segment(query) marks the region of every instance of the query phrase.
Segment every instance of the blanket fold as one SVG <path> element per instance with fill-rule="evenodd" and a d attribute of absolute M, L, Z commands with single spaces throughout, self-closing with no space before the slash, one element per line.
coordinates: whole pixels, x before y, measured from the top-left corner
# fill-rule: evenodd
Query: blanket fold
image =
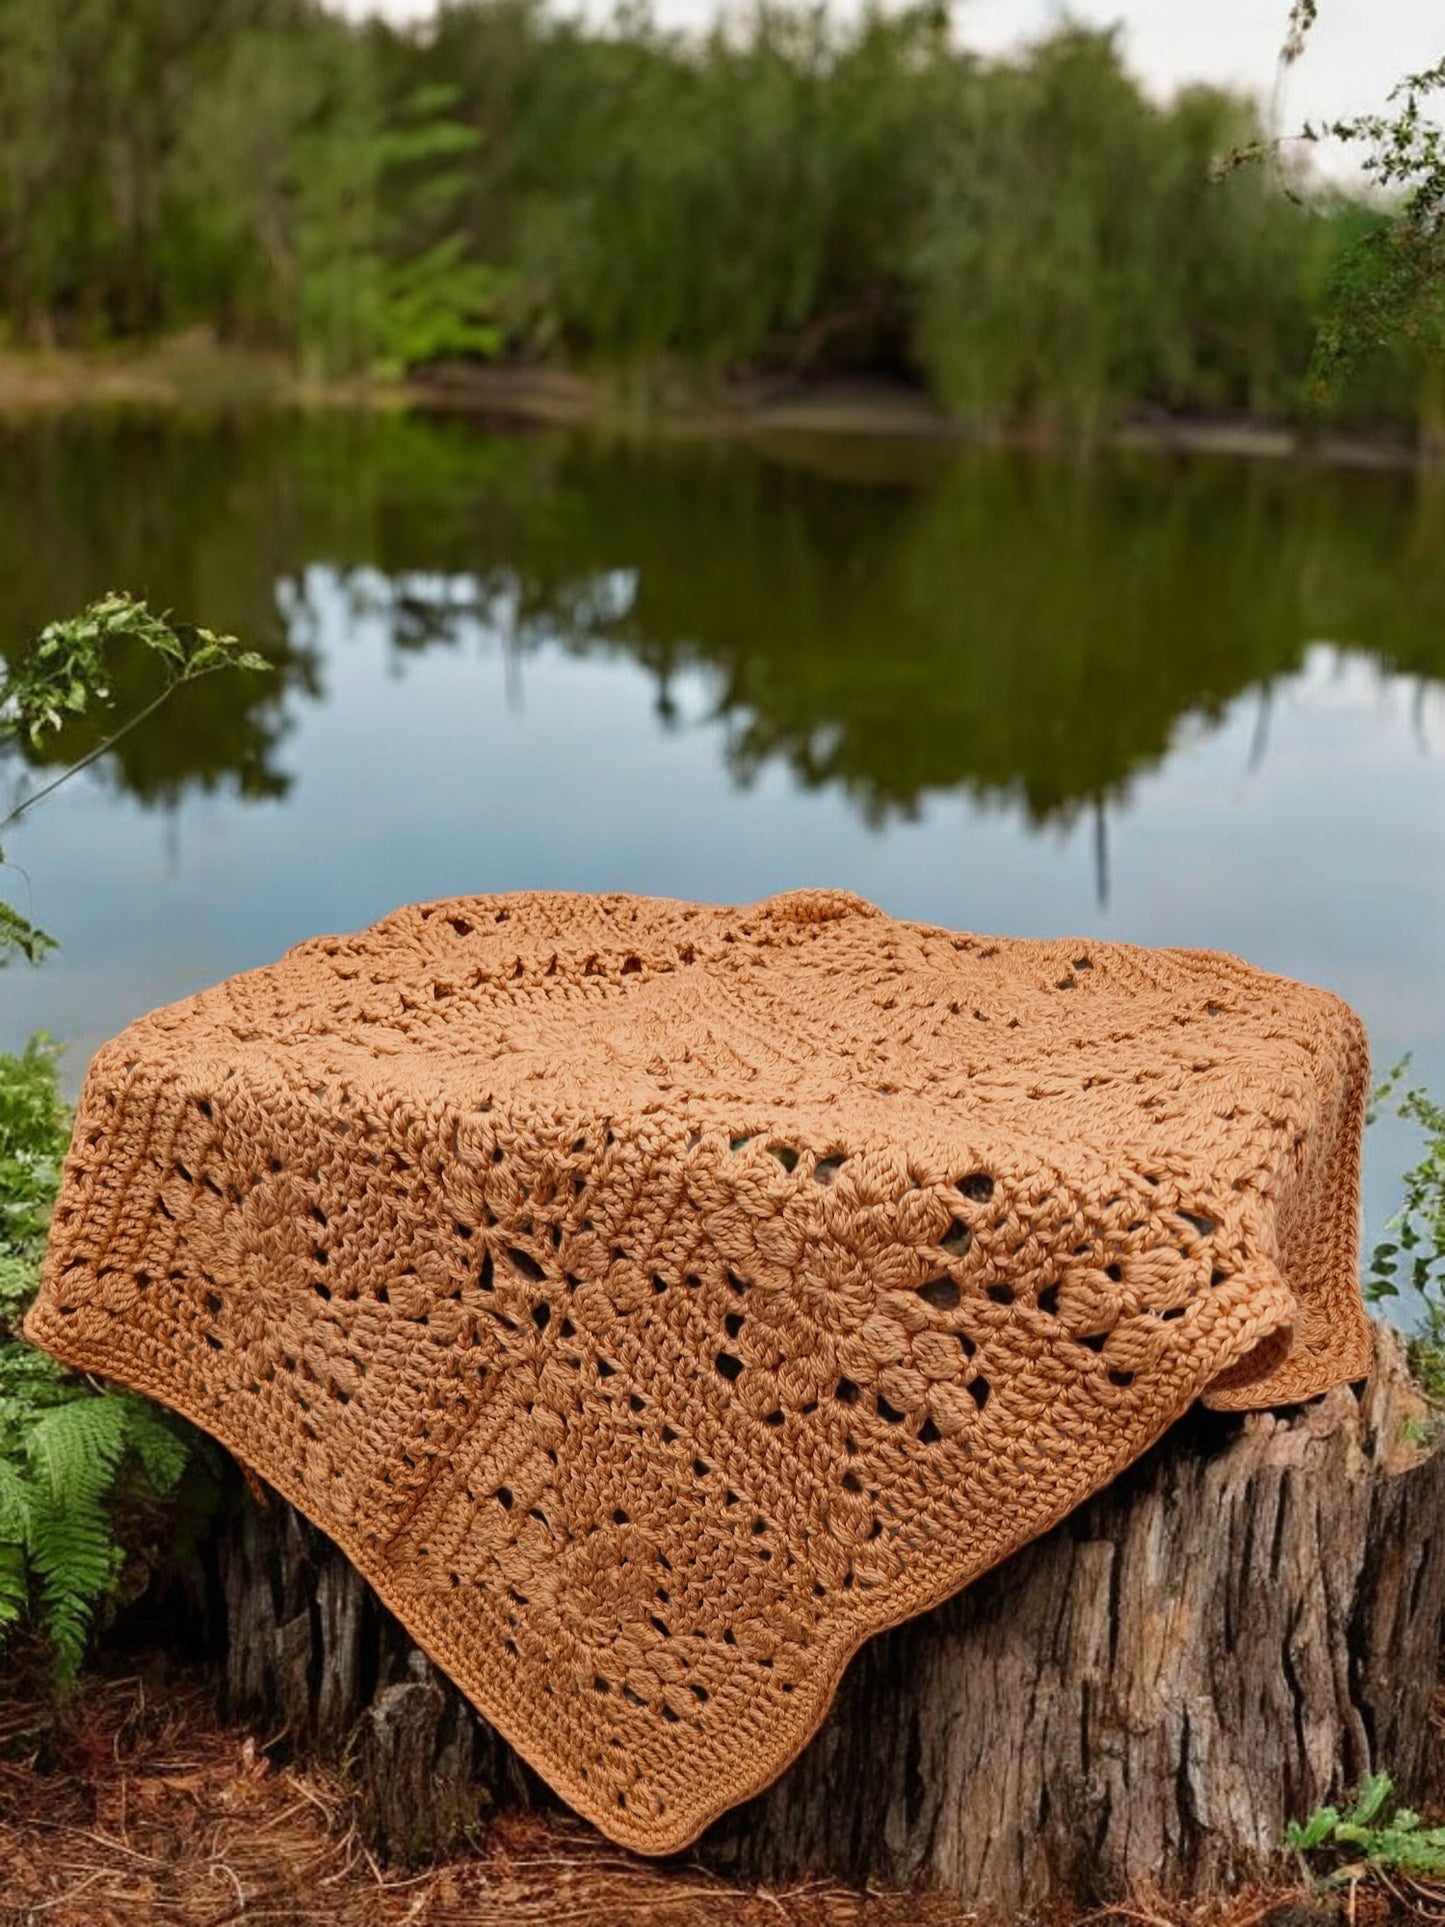
<path fill-rule="evenodd" d="M 844 892 L 805 890 L 739 910 L 632 897 L 527 893 L 412 906 L 353 936 L 327 937 L 136 1023 L 98 1053 L 87 1075 L 29 1337 L 67 1363 L 146 1392 L 188 1415 L 332 1536 L 438 1664 L 570 1804 L 624 1846 L 666 1853 L 775 1778 L 817 1729 L 849 1657 L 868 1636 L 944 1599 L 1059 1519 L 1135 1459 L 1196 1399 L 1231 1409 L 1295 1402 L 1368 1372 L 1371 1347 L 1357 1280 L 1358 1159 L 1369 1068 L 1361 1023 L 1340 1000 L 1215 953 L 977 937 L 894 920 Z"/>

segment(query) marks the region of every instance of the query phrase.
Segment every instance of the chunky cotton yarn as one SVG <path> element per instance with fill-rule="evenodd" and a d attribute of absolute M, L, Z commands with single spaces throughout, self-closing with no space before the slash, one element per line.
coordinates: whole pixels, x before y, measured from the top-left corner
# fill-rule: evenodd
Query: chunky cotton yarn
<path fill-rule="evenodd" d="M 192 1417 L 334 1537 L 423 1646 L 566 1799 L 622 1844 L 666 1852 L 775 1777 L 816 1730 L 848 1658 L 870 1634 L 940 1601 L 1046 1528 L 1131 1462 L 1198 1397 L 1231 1408 L 1295 1401 L 1367 1372 L 1371 1350 L 1357 1283 L 1358 1154 L 1368 1071 L 1362 1026 L 1338 999 L 1212 953 L 985 938 L 895 921 L 845 893 L 807 890 L 738 910 L 622 896 L 512 895 L 408 907 L 358 935 L 324 939 L 136 1023 L 98 1054 L 86 1080 L 30 1337 L 67 1362 L 148 1392 Z"/>

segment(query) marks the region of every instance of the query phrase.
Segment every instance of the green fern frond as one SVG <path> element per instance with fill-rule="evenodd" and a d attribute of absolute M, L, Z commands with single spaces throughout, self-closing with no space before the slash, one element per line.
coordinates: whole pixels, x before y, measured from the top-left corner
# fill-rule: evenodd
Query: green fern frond
<path fill-rule="evenodd" d="M 172 1496 L 180 1482 L 191 1456 L 191 1442 L 162 1410 L 138 1398 L 127 1396 L 123 1401 L 126 1409 L 125 1442 L 127 1451 L 133 1455 L 151 1497 L 162 1499 Z"/>
<path fill-rule="evenodd" d="M 78 1398 L 46 1412 L 33 1426 L 27 1442 L 28 1455 L 38 1482 L 48 1501 L 58 1507 L 93 1504 L 109 1494 L 126 1447 L 130 1400 L 114 1393 Z"/>
<path fill-rule="evenodd" d="M 38 1289 L 38 1269 L 34 1261 L 0 1250 L 0 1337 L 7 1331 L 18 1332 L 21 1320 Z"/>
<path fill-rule="evenodd" d="M 73 1400 L 44 1414 L 30 1432 L 27 1455 L 33 1478 L 27 1555 L 37 1583 L 38 1621 L 54 1653 L 56 1674 L 63 1683 L 73 1676 L 83 1654 L 96 1610 L 112 1591 L 123 1561 L 108 1506 L 126 1448 L 130 1401 L 113 1393 Z"/>
<path fill-rule="evenodd" d="M 64 1684 L 74 1677 L 85 1649 L 95 1612 L 114 1587 L 123 1558 L 109 1514 L 99 1502 L 81 1503 L 73 1501 L 64 1509 L 42 1504 L 36 1506 L 32 1518 L 28 1560 L 38 1585 L 37 1618 L 52 1650 L 57 1681 Z"/>
<path fill-rule="evenodd" d="M 29 1512 L 29 1490 L 17 1467 L 0 1458 L 0 1543 L 23 1543 L 26 1535 Z"/>
<path fill-rule="evenodd" d="M 15 1467 L 0 1457 L 0 1639 L 26 1616 L 28 1594 L 25 1549 L 28 1540 L 30 1511 L 28 1490 Z"/>
<path fill-rule="evenodd" d="M 91 1396 L 89 1387 L 64 1374 L 52 1360 L 26 1345 L 0 1340 L 0 1460 L 19 1468 L 25 1464 L 28 1434 L 39 1416 L 48 1409 L 79 1396 Z"/>
<path fill-rule="evenodd" d="M 145 1512 L 131 1503 L 166 1498 L 180 1486 L 189 1451 L 186 1435 L 138 1397 L 96 1390 L 21 1343 L 21 1321 L 38 1288 L 40 1263 L 72 1123 L 58 1080 L 59 1046 L 41 1035 L 18 1054 L 0 1052 L 0 1647 L 22 1621 L 31 1621 L 48 1640 L 62 1681 L 76 1671 L 98 1608 L 114 1595 L 127 1557 L 116 1536 L 116 1513 L 130 1525 Z M 154 701 L 53 778 L 0 813 L 0 833 L 68 777 L 106 753 L 173 690 L 224 667 L 266 669 L 264 659 L 242 652 L 233 638 L 169 620 L 127 595 L 110 595 L 69 622 L 51 624 L 0 672 L 0 745 L 23 737 L 35 743 L 72 719 L 110 706 L 109 667 L 118 648 L 138 645 L 160 659 L 165 684 Z M 53 942 L 10 905 L 0 901 L 0 965 L 17 952 L 36 962 Z"/>
<path fill-rule="evenodd" d="M 31 1620 L 52 1649 L 57 1680 L 64 1685 L 77 1669 L 98 1611 L 114 1596 L 126 1558 L 115 1531 L 115 1507 L 120 1494 L 149 1503 L 173 1497 L 191 1460 L 192 1440 L 179 1422 L 135 1395 L 113 1391 L 97 1393 L 81 1381 L 65 1378 L 46 1362 L 13 1346 L 0 1349 L 37 1365 L 33 1383 L 9 1384 L 0 1395 L 0 1641 L 22 1618 Z"/>
<path fill-rule="evenodd" d="M 23 1550 L 19 1545 L 0 1541 L 0 1640 L 22 1623 L 27 1614 L 28 1594 L 27 1568 Z"/>

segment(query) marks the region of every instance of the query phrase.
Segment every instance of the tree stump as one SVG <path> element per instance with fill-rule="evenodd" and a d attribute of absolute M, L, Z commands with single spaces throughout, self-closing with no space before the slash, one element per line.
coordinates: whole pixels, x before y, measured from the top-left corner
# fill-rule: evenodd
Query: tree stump
<path fill-rule="evenodd" d="M 1381 1767 L 1418 1804 L 1441 1790 L 1445 1753 L 1433 1717 L 1445 1607 L 1445 1451 L 1424 1442 L 1428 1416 L 1394 1335 L 1379 1332 L 1377 1374 L 1361 1395 L 1342 1389 L 1301 1409 L 1237 1418 L 1193 1412 L 1128 1474 L 1041 1539 L 944 1606 L 872 1641 L 855 1659 L 821 1732 L 773 1788 L 709 1828 L 691 1857 L 732 1876 L 776 1883 L 826 1874 L 852 1882 L 949 1888 L 983 1915 L 1002 1920 L 1051 1902 L 1096 1906 L 1142 1886 L 1196 1896 L 1280 1872 L 1284 1826 Z M 364 1824 L 383 1853 L 411 1860 L 461 1844 L 492 1805 L 552 1796 L 419 1652 L 336 1550 L 277 1500 L 246 1510 L 221 1549 L 228 1626 L 227 1695 L 231 1710 L 284 1725 L 294 1747 L 352 1751 Z"/>

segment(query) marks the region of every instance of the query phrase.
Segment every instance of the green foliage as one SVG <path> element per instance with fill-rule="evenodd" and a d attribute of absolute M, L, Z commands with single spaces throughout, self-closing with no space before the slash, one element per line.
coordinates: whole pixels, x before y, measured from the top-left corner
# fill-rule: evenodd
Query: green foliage
<path fill-rule="evenodd" d="M 29 1279 L 28 1267 L 43 1243 L 62 1160 L 68 1142 L 70 1119 L 59 1093 L 57 1078 L 59 1046 L 44 1037 L 33 1038 L 23 1053 L 0 1058 L 0 1321 L 17 1325 Z"/>
<path fill-rule="evenodd" d="M 1445 1879 L 1445 1827 L 1426 1827 L 1417 1813 L 1395 1802 L 1392 1778 L 1381 1771 L 1364 1780 L 1344 1814 L 1332 1806 L 1319 1807 L 1303 1823 L 1291 1823 L 1286 1832 L 1286 1845 L 1310 1862 L 1325 1864 L 1324 1885 L 1341 1885 L 1371 1874 L 1398 1875 L 1424 1881 Z"/>
<path fill-rule="evenodd" d="M 1125 71 L 1113 35 L 1065 25 L 1015 60 L 987 63 L 960 46 L 937 0 L 837 17 L 824 5 L 758 4 L 697 37 L 663 32 L 640 7 L 595 31 L 532 0 L 452 0 L 414 30 L 346 20 L 312 0 L 133 0 L 122 10 L 87 0 L 0 0 L 0 330 L 22 339 L 91 342 L 204 325 L 226 340 L 282 352 L 317 377 L 404 373 L 442 360 L 553 356 L 627 372 L 634 384 L 774 374 L 884 374 L 920 382 L 963 417 L 1093 430 L 1127 409 L 1294 414 L 1331 273 L 1382 309 L 1394 301 L 1396 254 L 1374 244 L 1387 224 L 1251 169 L 1214 179 L 1217 156 L 1261 136 L 1249 102 L 1205 88 L 1159 104 Z M 1330 383 L 1333 411 L 1410 423 L 1435 406 L 1417 346 L 1402 354 L 1396 338 Z M 1411 232 L 1438 234 L 1430 142 L 1418 109 L 1430 76 L 1418 76 L 1410 137 L 1378 180 L 1411 180 Z"/>
<path fill-rule="evenodd" d="M 502 351 L 505 336 L 498 317 L 511 289 L 511 274 L 478 257 L 464 225 L 464 206 L 484 134 L 459 117 L 460 95 L 456 87 L 441 81 L 417 86 L 405 96 L 378 133 L 375 146 L 378 208 L 376 307 L 368 355 L 379 373 L 401 374 L 433 362 L 451 359 L 491 360 Z"/>
<path fill-rule="evenodd" d="M 75 1674 L 98 1611 L 139 1583 L 135 1549 L 124 1544 L 116 1528 L 117 1511 L 148 1513 L 176 1493 L 190 1458 L 188 1435 L 179 1422 L 128 1393 L 99 1391 L 22 1342 L 19 1323 L 36 1287 L 38 1265 L 70 1124 L 57 1084 L 58 1049 L 38 1038 L 20 1056 L 0 1055 L 0 1647 L 23 1626 L 38 1632 L 50 1650 L 55 1678 L 62 1684 Z"/>
<path fill-rule="evenodd" d="M 188 1443 L 156 1407 L 124 1394 L 79 1388 L 42 1411 L 37 1401 L 45 1392 L 21 1380 L 19 1389 L 0 1393 L 0 1639 L 29 1615 L 51 1648 L 57 1679 L 67 1682 L 79 1666 L 98 1607 L 117 1595 L 127 1559 L 114 1522 L 116 1505 L 139 1498 L 154 1504 L 173 1496 L 188 1462 Z"/>
<path fill-rule="evenodd" d="M 465 257 L 465 240 L 452 234 L 409 260 L 394 264 L 382 282 L 376 321 L 374 365 L 380 374 L 397 375 L 443 360 L 494 358 L 501 352 L 505 338 L 496 316 L 509 288 L 506 277 L 488 265 Z"/>
<path fill-rule="evenodd" d="M 0 963 L 9 957 L 18 956 L 33 964 L 41 961 L 55 946 L 55 940 L 7 902 L 0 900 Z M 4 851 L 0 848 L 0 863 L 4 862 Z"/>
<path fill-rule="evenodd" d="M 113 706 L 111 679 L 117 653 L 128 647 L 140 650 L 161 667 L 160 686 L 143 705 L 40 788 L 22 796 L 0 821 L 0 834 L 15 825 L 27 810 L 67 779 L 114 748 L 120 737 L 139 725 L 180 688 L 225 668 L 267 670 L 265 659 L 242 649 L 234 638 L 153 615 L 145 603 L 125 594 L 110 594 L 71 619 L 49 623 L 12 664 L 0 664 L 0 753 L 18 744 L 31 753 L 67 724 Z M 11 905 L 0 900 L 0 965 L 16 954 L 38 962 L 55 942 Z"/>
<path fill-rule="evenodd" d="M 1416 1298 L 1416 1322 L 1410 1345 L 1411 1366 L 1425 1391 L 1434 1399 L 1445 1401 L 1445 1109 L 1422 1088 L 1399 1089 L 1408 1068 L 1408 1058 L 1395 1067 L 1373 1096 L 1372 1116 L 1388 1106 L 1402 1119 L 1418 1128 L 1424 1139 L 1421 1157 L 1403 1176 L 1403 1203 L 1386 1228 L 1386 1238 L 1374 1247 L 1365 1282 L 1366 1299 L 1375 1304 L 1399 1297 L 1403 1285 Z"/>
<path fill-rule="evenodd" d="M 0 1645 L 24 1626 L 46 1641 L 59 1683 L 74 1675 L 98 1611 L 135 1584 L 136 1542 L 117 1533 L 117 1515 L 150 1512 L 175 1494 L 191 1457 L 186 1435 L 176 1422 L 135 1396 L 96 1389 L 27 1347 L 19 1337 L 23 1313 L 33 1294 L 70 1124 L 57 1084 L 57 1048 L 38 1038 L 20 1056 L 0 1055 Z M 78 769 L 102 756 L 177 690 L 225 668 L 266 668 L 231 637 L 169 621 L 127 595 L 110 595 L 70 620 L 51 623 L 0 675 L 0 746 L 33 752 L 74 722 L 113 708 L 112 674 L 119 650 L 136 649 L 160 667 L 159 686 L 146 704 L 40 788 L 20 797 L 0 824 L 4 830 Z M 0 904 L 0 962 L 17 953 L 37 961 L 52 941 L 10 905 Z"/>
<path fill-rule="evenodd" d="M 1298 137 L 1309 144 L 1331 140 L 1362 151 L 1361 169 L 1374 191 L 1374 216 L 1336 257 L 1310 366 L 1315 393 L 1326 398 L 1372 352 L 1403 363 L 1419 385 L 1421 425 L 1430 441 L 1445 447 L 1445 127 L 1426 110 L 1433 98 L 1445 92 L 1444 57 L 1429 68 L 1403 76 L 1378 112 L 1304 125 Z M 1318 17 L 1317 0 L 1293 0 L 1282 58 L 1288 66 L 1303 58 Z"/>
<path fill-rule="evenodd" d="M 458 218 L 481 135 L 455 117 L 456 91 L 444 83 L 411 85 L 383 57 L 384 40 L 340 39 L 322 82 L 324 110 L 297 138 L 291 214 L 297 298 L 295 333 L 305 362 L 323 377 L 371 372 L 399 375 L 427 362 L 466 356 L 485 361 L 499 353 L 503 338 L 495 317 L 509 278 L 476 256 Z M 400 81 L 400 98 L 388 99 L 388 81 Z"/>
<path fill-rule="evenodd" d="M 174 209 L 171 252 L 156 257 L 162 297 L 175 320 L 205 319 L 229 336 L 288 348 L 319 378 L 376 372 L 397 374 L 428 361 L 460 356 L 488 359 L 502 347 L 495 313 L 508 288 L 507 276 L 478 256 L 461 217 L 483 135 L 458 117 L 456 89 L 419 73 L 414 54 L 381 27 L 354 29 L 309 7 L 215 40 L 205 79 L 177 133 L 175 166 L 161 184 Z"/>
<path fill-rule="evenodd" d="M 157 704 L 177 685 L 225 667 L 267 669 L 264 659 L 241 650 L 235 638 L 152 615 L 145 602 L 117 593 L 91 605 L 78 616 L 48 624 L 0 686 L 0 725 L 9 733 L 24 733 L 33 745 L 64 722 L 110 700 L 109 676 L 112 656 L 120 643 L 133 643 L 157 656 L 171 673 Z M 21 804 L 6 820 L 11 822 L 26 804 Z"/>
<path fill-rule="evenodd" d="M 1215 157 L 1257 130 L 1252 108 L 1217 89 L 1193 88 L 1162 108 L 1145 99 L 1122 65 L 1114 36 L 1073 28 L 1056 32 L 1020 67 L 1000 71 L 972 91 L 967 116 L 934 183 L 929 214 L 920 236 L 920 314 L 924 357 L 936 387 L 961 414 L 986 419 L 1031 418 L 1089 428 L 1140 402 L 1174 410 L 1288 412 L 1308 353 L 1324 226 L 1246 177 L 1214 178 Z"/>
<path fill-rule="evenodd" d="M 636 16 L 616 42 L 593 42 L 529 16 L 514 56 L 538 130 L 519 128 L 503 158 L 508 170 L 492 191 L 515 206 L 511 229 L 524 281 L 535 296 L 534 324 L 578 356 L 623 365 L 671 360 L 707 370 L 867 365 L 907 356 L 909 248 L 967 65 L 951 54 L 943 10 L 918 5 L 888 18 L 872 10 L 843 30 L 822 9 L 760 6 L 740 28 L 718 27 L 700 44 L 663 34 Z M 469 66 L 493 31 L 485 9 L 470 9 L 445 17 L 446 55 Z"/>

